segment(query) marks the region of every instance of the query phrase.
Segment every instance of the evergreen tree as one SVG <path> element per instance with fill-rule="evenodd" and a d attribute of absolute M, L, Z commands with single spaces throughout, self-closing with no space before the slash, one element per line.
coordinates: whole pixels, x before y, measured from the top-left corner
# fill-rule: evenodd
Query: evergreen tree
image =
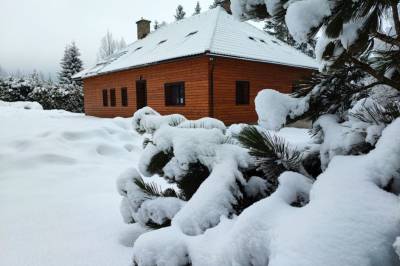
<path fill-rule="evenodd" d="M 195 7 L 194 14 L 192 15 L 197 15 L 201 13 L 201 7 L 199 1 L 198 1 Z"/>
<path fill-rule="evenodd" d="M 74 42 L 72 42 L 72 44 L 66 46 L 65 50 L 64 55 L 61 61 L 61 72 L 59 72 L 59 83 L 62 85 L 81 85 L 81 81 L 76 81 L 72 79 L 72 76 L 79 72 L 83 70 L 83 64 L 81 59 L 80 58 L 80 53 L 78 48 Z"/>
<path fill-rule="evenodd" d="M 306 54 L 312 57 L 315 57 L 314 49 L 315 45 L 315 41 L 311 40 L 311 44 L 304 43 L 300 43 L 296 42 L 292 36 L 291 36 L 287 27 L 286 24 L 280 21 L 276 21 L 272 19 L 267 19 L 265 24 L 264 29 L 267 33 L 286 43 L 291 46 L 292 46 Z"/>
<path fill-rule="evenodd" d="M 177 9 L 176 10 L 175 18 L 177 21 L 181 20 L 185 18 L 186 12 L 184 10 L 182 5 L 178 5 Z"/>
<path fill-rule="evenodd" d="M 396 0 L 387 1 L 377 0 L 356 1 L 334 0 L 327 6 L 320 8 L 317 18 L 311 23 L 297 24 L 295 15 L 306 14 L 312 11 L 314 7 L 304 4 L 300 1 L 296 1 L 296 8 L 292 7 L 293 3 L 283 0 L 270 2 L 271 6 L 256 4 L 249 0 L 245 0 L 241 3 L 243 11 L 247 17 L 267 18 L 270 14 L 276 22 L 286 23 L 295 40 L 310 44 L 318 32 L 319 40 L 319 54 L 323 63 L 323 72 L 328 73 L 333 73 L 337 70 L 347 65 L 352 65 L 380 83 L 400 90 L 400 42 L 400 22 L 398 6 L 400 1 Z M 291 16 L 286 16 L 288 10 L 292 11 Z M 307 16 L 303 18 L 308 22 Z M 383 28 L 389 23 L 389 27 Z"/>

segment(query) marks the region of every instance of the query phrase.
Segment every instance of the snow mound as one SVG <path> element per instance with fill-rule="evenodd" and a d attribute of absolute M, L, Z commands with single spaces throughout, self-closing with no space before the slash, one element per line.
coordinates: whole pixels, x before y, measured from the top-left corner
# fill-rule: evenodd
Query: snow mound
<path fill-rule="evenodd" d="M 205 117 L 207 118 L 203 118 L 196 120 L 191 120 L 185 121 L 178 125 L 179 128 L 197 128 L 212 129 L 214 128 L 219 129 L 223 132 L 227 131 L 226 130 L 226 127 L 224 123 L 221 121 L 217 119 L 211 118 Z"/>
<path fill-rule="evenodd" d="M 299 99 L 290 97 L 289 95 L 283 94 L 274 90 L 268 89 L 259 92 L 255 99 L 256 111 L 258 115 L 259 121 L 258 120 L 259 125 L 267 129 L 274 130 L 278 130 L 282 128 L 286 123 L 287 117 L 294 118 L 299 116 L 303 114 L 308 108 L 308 98 L 303 98 Z"/>
<path fill-rule="evenodd" d="M 20 109 L 33 110 L 43 110 L 43 108 L 39 103 L 35 102 L 10 102 L 0 101 L 0 108 L 3 107 L 7 107 Z"/>

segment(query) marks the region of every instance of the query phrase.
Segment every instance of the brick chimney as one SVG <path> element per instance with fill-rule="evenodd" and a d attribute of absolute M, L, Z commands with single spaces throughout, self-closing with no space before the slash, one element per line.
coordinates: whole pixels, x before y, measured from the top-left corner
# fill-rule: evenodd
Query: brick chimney
<path fill-rule="evenodd" d="M 136 22 L 137 26 L 137 37 L 138 39 L 142 39 L 146 37 L 150 32 L 150 27 L 151 21 L 141 18 L 142 19 Z"/>
<path fill-rule="evenodd" d="M 225 9 L 228 14 L 232 14 L 231 5 L 231 1 L 229 0 L 221 0 L 220 2 L 222 7 Z"/>

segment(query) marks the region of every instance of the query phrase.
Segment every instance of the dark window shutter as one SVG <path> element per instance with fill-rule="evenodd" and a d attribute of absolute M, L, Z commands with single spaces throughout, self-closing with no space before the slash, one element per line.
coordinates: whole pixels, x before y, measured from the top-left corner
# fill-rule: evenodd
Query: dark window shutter
<path fill-rule="evenodd" d="M 122 106 L 127 107 L 128 105 L 128 92 L 127 88 L 121 88 L 121 102 Z"/>
<path fill-rule="evenodd" d="M 108 105 L 108 92 L 105 88 L 102 92 L 103 104 L 104 107 L 107 107 Z"/>
<path fill-rule="evenodd" d="M 250 102 L 250 83 L 247 81 L 237 81 L 236 84 L 236 104 L 239 105 L 248 105 Z"/>

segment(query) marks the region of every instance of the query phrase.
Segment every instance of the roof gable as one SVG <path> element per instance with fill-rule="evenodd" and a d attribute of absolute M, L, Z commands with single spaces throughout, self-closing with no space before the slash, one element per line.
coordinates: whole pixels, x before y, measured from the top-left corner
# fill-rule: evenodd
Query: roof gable
<path fill-rule="evenodd" d="M 238 21 L 232 16 L 225 12 L 226 11 L 219 7 L 208 11 L 168 25 L 152 32 L 146 37 L 133 43 L 123 50 L 98 63 L 94 66 L 83 71 L 74 76 L 74 78 L 83 78 L 127 69 L 172 59 L 207 53 L 218 55 L 235 57 L 272 63 L 288 65 L 309 68 L 317 68 L 316 61 L 292 47 L 279 41 L 275 38 L 247 23 Z"/>

